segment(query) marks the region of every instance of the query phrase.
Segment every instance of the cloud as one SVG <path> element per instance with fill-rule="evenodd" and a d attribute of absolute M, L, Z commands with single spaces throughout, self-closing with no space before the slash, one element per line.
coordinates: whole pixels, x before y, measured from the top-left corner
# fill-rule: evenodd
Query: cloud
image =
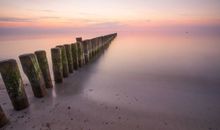
<path fill-rule="evenodd" d="M 61 19 L 61 17 L 51 16 L 41 16 L 43 17 L 39 17 L 39 19 Z"/>
<path fill-rule="evenodd" d="M 0 17 L 0 22 L 31 22 L 34 20 L 32 19 L 27 18 L 23 18 L 9 17 Z"/>
<path fill-rule="evenodd" d="M 124 25 L 119 22 L 115 21 L 113 22 L 105 22 L 90 24 L 89 26 L 93 27 L 104 28 L 118 27 L 122 26 Z"/>
<path fill-rule="evenodd" d="M 47 12 L 51 13 L 52 12 L 56 12 L 53 10 L 46 9 L 42 10 L 39 11 L 43 12 Z"/>
<path fill-rule="evenodd" d="M 121 24 L 118 22 L 102 22 L 104 23 L 99 23 L 95 25 L 104 26 L 117 26 Z"/>
<path fill-rule="evenodd" d="M 26 9 L 27 11 L 40 12 L 52 13 L 56 12 L 56 11 L 48 9 L 40 9 L 42 10 L 34 9 Z"/>
<path fill-rule="evenodd" d="M 0 22 L 16 22 L 14 23 L 19 22 L 33 22 L 37 20 L 52 19 L 61 19 L 61 17 L 51 16 L 40 16 L 42 17 L 32 18 L 24 18 L 10 17 L 0 17 Z"/>
<path fill-rule="evenodd" d="M 95 21 L 87 18 L 68 18 L 70 19 L 66 19 L 68 23 L 69 22 L 78 21 L 87 22 L 91 22 Z"/>
<path fill-rule="evenodd" d="M 95 13 L 82 12 L 78 12 L 79 15 L 84 16 L 97 16 L 95 17 L 99 16 L 97 17 L 102 17 L 102 15 Z"/>

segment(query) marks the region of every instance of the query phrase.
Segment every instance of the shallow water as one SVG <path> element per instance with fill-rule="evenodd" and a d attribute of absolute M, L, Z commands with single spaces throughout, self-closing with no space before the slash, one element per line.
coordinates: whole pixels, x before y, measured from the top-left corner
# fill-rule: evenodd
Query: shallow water
<path fill-rule="evenodd" d="M 92 86 L 90 87 L 96 91 L 89 93 L 89 98 L 95 101 L 108 102 L 112 104 L 120 105 L 130 109 L 146 112 L 165 112 L 166 114 L 170 114 L 194 117 L 194 118 L 201 117 L 201 119 L 205 119 L 209 117 L 219 119 L 218 113 L 220 112 L 220 104 L 218 100 L 220 91 L 220 38 L 214 39 L 210 37 L 195 37 L 186 35 L 182 36 L 141 35 L 137 36 L 131 35 L 119 35 L 110 47 L 99 60 L 98 64 L 94 68 L 94 73 L 86 83 L 86 88 Z M 212 108 L 212 111 L 206 112 L 206 111 Z"/>
<path fill-rule="evenodd" d="M 127 34 L 119 33 L 117 38 L 113 41 L 109 48 L 96 60 L 91 63 L 91 66 L 86 68 L 83 73 L 88 73 L 83 80 L 76 82 L 82 82 L 79 87 L 82 88 L 79 92 L 73 93 L 67 89 L 65 95 L 78 95 L 86 98 L 91 102 L 110 105 L 125 109 L 132 112 L 139 112 L 149 118 L 165 119 L 171 122 L 177 120 L 183 124 L 174 124 L 178 127 L 194 123 L 201 129 L 207 125 L 214 128 L 219 128 L 220 119 L 219 115 L 220 111 L 219 95 L 220 91 L 220 38 L 209 36 L 197 36 L 188 34 L 180 35 L 167 35 L 157 34 L 153 35 L 147 34 Z M 10 40 L 5 39 L 1 40 L 0 59 L 15 58 L 20 54 L 34 52 L 35 50 L 42 49 L 46 50 L 51 70 L 51 65 L 50 48 L 61 43 L 67 43 L 74 42 L 72 35 L 65 35 L 63 36 L 48 36 L 32 38 L 22 38 Z M 63 93 L 53 91 L 53 98 L 63 97 Z M 87 38 L 95 36 L 94 35 L 85 35 Z M 22 71 L 21 71 L 26 83 L 27 81 Z M 67 83 L 68 86 L 72 83 Z"/>

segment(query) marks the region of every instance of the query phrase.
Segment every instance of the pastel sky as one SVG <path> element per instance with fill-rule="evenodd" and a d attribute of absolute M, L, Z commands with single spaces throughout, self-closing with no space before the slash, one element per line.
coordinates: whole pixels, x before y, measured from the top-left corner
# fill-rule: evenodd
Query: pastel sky
<path fill-rule="evenodd" d="M 132 29 L 136 30 L 146 28 L 175 27 L 183 27 L 212 28 L 220 27 L 220 0 L 107 0 L 38 0 L 0 0 L 0 32 L 3 33 L 13 28 L 32 29 L 52 29 L 69 28 L 74 29 L 91 28 L 95 29 L 99 28 L 106 29 L 123 29 L 127 30 Z"/>

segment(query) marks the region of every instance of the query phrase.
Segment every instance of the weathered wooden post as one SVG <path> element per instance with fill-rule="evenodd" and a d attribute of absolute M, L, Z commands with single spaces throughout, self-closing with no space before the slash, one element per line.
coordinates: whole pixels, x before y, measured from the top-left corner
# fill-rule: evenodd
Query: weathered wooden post
<path fill-rule="evenodd" d="M 6 125 L 9 121 L 6 116 L 1 106 L 0 107 L 0 128 L 1 128 Z"/>
<path fill-rule="evenodd" d="M 76 42 L 75 44 L 71 44 L 72 53 L 73 61 L 74 69 L 77 70 L 79 66 L 78 57 L 78 50 Z"/>
<path fill-rule="evenodd" d="M 2 61 L 0 63 L 0 69 L 1 75 L 7 90 L 9 96 L 11 100 L 13 106 L 15 110 L 21 110 L 28 107 L 29 105 L 27 97 L 25 91 L 23 81 L 20 74 L 16 60 L 12 59 L 8 60 Z"/>
<path fill-rule="evenodd" d="M 82 42 L 82 37 L 77 37 L 76 40 L 78 42 Z"/>
<path fill-rule="evenodd" d="M 46 55 L 46 51 L 42 50 L 38 50 L 40 51 L 35 51 L 35 54 L 37 58 L 39 65 L 43 75 L 45 84 L 46 86 L 46 88 L 52 88 L 53 86 L 51 77 L 49 69 L 49 67 Z"/>
<path fill-rule="evenodd" d="M 95 39 L 94 37 L 91 41 L 92 55 L 91 53 L 92 58 L 95 57 Z"/>
<path fill-rule="evenodd" d="M 55 83 L 62 83 L 63 81 L 63 67 L 62 58 L 61 49 L 56 47 L 57 48 L 52 48 L 51 51 L 52 62 L 53 68 L 54 77 Z"/>
<path fill-rule="evenodd" d="M 100 36 L 101 44 L 101 52 L 102 50 L 103 52 L 104 48 L 103 36 Z"/>
<path fill-rule="evenodd" d="M 28 78 L 32 87 L 33 92 L 35 97 L 36 97 L 40 98 L 45 96 L 46 95 L 46 91 L 44 79 L 40 68 L 36 57 L 35 55 L 31 53 L 32 54 L 24 54 L 19 56 L 19 58 L 21 62 L 22 67 L 24 72 Z"/>
<path fill-rule="evenodd" d="M 97 37 L 97 56 L 99 52 L 99 37 Z"/>
<path fill-rule="evenodd" d="M 73 61 L 72 52 L 71 45 L 70 44 L 66 44 L 64 45 L 66 52 L 66 53 L 68 64 L 69 72 L 72 73 L 73 73 L 73 69 L 74 71 L 73 66 Z"/>
<path fill-rule="evenodd" d="M 98 38 L 98 54 L 100 52 L 101 48 L 101 40 L 99 36 Z"/>
<path fill-rule="evenodd" d="M 93 57 L 96 57 L 97 51 L 97 38 L 94 38 L 93 43 L 94 41 L 93 45 L 94 43 L 93 48 Z"/>
<path fill-rule="evenodd" d="M 85 63 L 86 65 L 89 61 L 89 40 L 86 40 L 82 42 L 84 54 Z"/>
<path fill-rule="evenodd" d="M 105 35 L 104 37 L 103 35 L 104 48 L 105 50 L 107 48 L 111 40 L 111 35 Z"/>
<path fill-rule="evenodd" d="M 82 67 L 83 63 L 83 58 L 82 60 L 83 55 L 83 51 L 81 46 L 81 42 L 77 42 L 77 46 L 78 50 L 77 48 L 78 52 L 78 57 L 79 67 Z"/>
<path fill-rule="evenodd" d="M 99 51 L 99 38 L 97 36 L 96 41 L 96 55 L 98 55 Z"/>
<path fill-rule="evenodd" d="M 93 56 L 92 54 L 93 50 L 92 49 L 92 42 L 91 38 L 88 42 L 89 54 L 89 60 L 91 60 Z"/>
<path fill-rule="evenodd" d="M 79 37 L 75 39 L 77 40 L 76 41 L 78 50 L 78 57 L 79 63 L 79 67 L 83 67 L 82 66 L 85 62 L 84 57 L 84 53 L 82 43 L 82 39 L 83 38 Z"/>
<path fill-rule="evenodd" d="M 61 50 L 62 59 L 63 69 L 63 77 L 68 77 L 69 73 L 68 60 L 67 61 L 66 51 L 65 47 L 61 45 L 60 45 L 56 47 L 59 47 Z"/>

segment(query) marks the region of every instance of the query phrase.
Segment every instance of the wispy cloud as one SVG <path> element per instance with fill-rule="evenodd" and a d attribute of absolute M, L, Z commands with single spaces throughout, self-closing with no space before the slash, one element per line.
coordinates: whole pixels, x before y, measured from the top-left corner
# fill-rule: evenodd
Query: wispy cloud
<path fill-rule="evenodd" d="M 124 24 L 116 21 L 112 21 L 114 22 L 105 22 L 95 23 L 87 25 L 87 28 L 89 28 L 97 30 L 100 29 L 109 30 L 113 29 L 111 30 L 118 30 L 119 28 L 119 30 L 123 28 L 126 28 L 128 26 Z"/>
<path fill-rule="evenodd" d="M 68 22 L 76 21 L 89 22 L 87 23 L 92 22 L 94 21 L 94 20 L 87 18 L 69 18 L 65 20 Z"/>
<path fill-rule="evenodd" d="M 93 26 L 102 27 L 107 27 L 116 26 L 120 26 L 121 25 L 120 22 L 115 22 L 117 21 L 113 22 L 105 22 L 92 24 Z"/>
<path fill-rule="evenodd" d="M 39 10 L 42 12 L 47 12 L 51 13 L 52 12 L 56 12 L 53 10 L 48 9 Z"/>
<path fill-rule="evenodd" d="M 55 10 L 47 9 L 40 9 L 42 10 L 34 9 L 25 9 L 28 11 L 39 12 L 52 13 L 57 12 Z"/>
<path fill-rule="evenodd" d="M 23 18 L 9 17 L 0 17 L 0 22 L 29 22 L 33 21 L 33 19 L 27 18 Z"/>
<path fill-rule="evenodd" d="M 43 16 L 39 17 L 39 19 L 61 19 L 61 17 L 51 16 Z"/>
<path fill-rule="evenodd" d="M 53 19 L 61 19 L 61 17 L 51 16 L 39 16 L 41 17 L 31 18 L 25 18 L 11 17 L 0 17 L 0 22 L 12 22 L 16 23 L 25 22 L 33 22 L 41 20 L 46 20 L 51 19 L 55 20 Z"/>
<path fill-rule="evenodd" d="M 78 12 L 79 15 L 86 16 L 97 16 L 101 17 L 101 15 L 96 13 L 92 13 L 84 12 Z"/>

